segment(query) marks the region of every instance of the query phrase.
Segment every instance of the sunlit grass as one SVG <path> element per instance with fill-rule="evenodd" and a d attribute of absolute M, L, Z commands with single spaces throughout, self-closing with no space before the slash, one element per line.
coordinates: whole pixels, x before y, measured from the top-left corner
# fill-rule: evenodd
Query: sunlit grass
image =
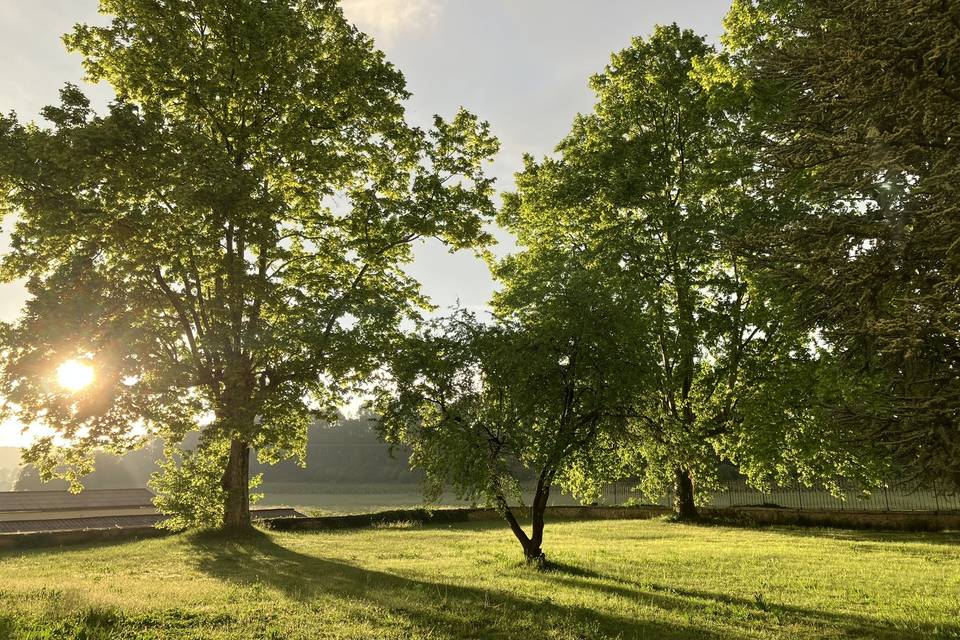
<path fill-rule="evenodd" d="M 340 532 L 259 534 L 243 542 L 210 535 L 189 535 L 89 548 L 0 553 L 0 636 L 31 638 L 617 638 L 820 638 L 960 638 L 960 534 L 887 534 L 780 529 L 762 530 L 674 525 L 658 521 L 557 522 L 548 527 L 546 551 L 557 567 L 542 574 L 522 567 L 515 542 L 498 522 L 454 527 L 380 528 Z"/>

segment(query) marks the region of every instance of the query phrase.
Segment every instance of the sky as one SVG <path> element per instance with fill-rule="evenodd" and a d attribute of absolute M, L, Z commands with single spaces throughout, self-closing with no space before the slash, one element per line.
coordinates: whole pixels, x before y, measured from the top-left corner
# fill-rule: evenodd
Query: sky
<path fill-rule="evenodd" d="M 602 70 L 613 52 L 628 46 L 632 36 L 647 36 L 656 24 L 676 22 L 716 41 L 722 31 L 721 21 L 731 2 L 725 0 L 343 0 L 345 14 L 373 38 L 390 60 L 405 74 L 412 95 L 407 114 L 414 124 L 429 126 L 434 113 L 450 117 L 462 105 L 491 123 L 492 131 L 501 139 L 501 151 L 490 169 L 499 191 L 510 190 L 524 153 L 547 155 L 568 131 L 575 115 L 592 109 L 593 97 L 587 83 L 590 76 Z M 58 89 L 66 82 L 79 83 L 98 106 L 104 106 L 112 95 L 108 87 L 83 85 L 80 58 L 65 51 L 59 38 L 77 22 L 103 22 L 97 11 L 98 0 L 0 0 L 0 112 L 16 111 L 21 120 L 36 120 L 43 105 L 56 102 Z M 442 246 L 428 243 L 417 248 L 417 258 L 410 270 L 438 306 L 482 307 L 495 289 L 485 265 L 470 252 L 448 253 Z M 16 319 L 26 295 L 19 283 L 0 284 L 0 322 Z M 4 424 L 0 428 L 0 446 L 20 444 L 19 428 Z M 7 236 L 0 233 L 0 253 L 8 249 Z"/>

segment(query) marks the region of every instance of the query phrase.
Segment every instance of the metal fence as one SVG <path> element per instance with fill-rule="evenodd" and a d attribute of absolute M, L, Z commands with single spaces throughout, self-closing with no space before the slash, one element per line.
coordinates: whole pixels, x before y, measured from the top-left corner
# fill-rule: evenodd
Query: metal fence
<path fill-rule="evenodd" d="M 869 492 L 852 486 L 845 489 L 839 497 L 824 489 L 810 488 L 799 485 L 775 487 L 768 491 L 762 491 L 749 486 L 743 479 L 724 482 L 722 489 L 711 494 L 706 504 L 711 507 L 758 507 L 763 506 L 807 510 L 826 510 L 872 512 L 909 511 L 947 512 L 960 510 L 960 494 L 939 492 L 934 490 L 903 486 L 898 486 L 876 489 Z M 618 482 L 607 486 L 604 493 L 604 503 L 612 505 L 622 505 L 627 503 L 656 504 L 668 507 L 673 505 L 674 498 L 672 491 L 654 502 L 636 489 L 636 482 Z"/>

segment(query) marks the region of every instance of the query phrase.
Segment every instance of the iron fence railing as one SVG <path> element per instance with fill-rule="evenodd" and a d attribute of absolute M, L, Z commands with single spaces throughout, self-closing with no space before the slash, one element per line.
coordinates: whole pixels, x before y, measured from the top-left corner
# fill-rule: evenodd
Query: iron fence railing
<path fill-rule="evenodd" d="M 743 479 L 723 483 L 722 489 L 711 493 L 706 504 L 712 507 L 755 507 L 764 506 L 808 510 L 867 511 L 879 512 L 900 511 L 920 511 L 941 512 L 960 511 L 960 494 L 940 492 L 931 489 L 905 486 L 894 486 L 867 491 L 851 486 L 845 488 L 838 497 L 826 489 L 810 488 L 798 484 L 778 487 L 765 491 L 751 487 Z M 627 503 L 656 504 L 667 507 L 673 505 L 674 497 L 671 491 L 654 502 L 636 489 L 636 483 L 624 481 L 610 484 L 605 488 L 604 503 L 612 505 L 622 505 Z"/>

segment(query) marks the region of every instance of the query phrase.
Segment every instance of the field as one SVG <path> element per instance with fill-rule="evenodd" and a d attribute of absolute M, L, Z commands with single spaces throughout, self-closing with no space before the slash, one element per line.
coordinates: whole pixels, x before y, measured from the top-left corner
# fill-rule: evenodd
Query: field
<path fill-rule="evenodd" d="M 449 527 L 396 526 L 343 532 L 259 533 L 243 541 L 206 534 L 190 534 L 104 546 L 0 553 L 0 638 L 221 638 L 464 638 L 571 639 L 606 638 L 705 639 L 960 638 L 960 535 L 845 532 L 786 528 L 761 530 L 671 524 L 663 521 L 552 522 L 547 529 L 546 551 L 556 567 L 541 573 L 521 565 L 517 546 L 498 522 Z"/>
<path fill-rule="evenodd" d="M 367 513 L 392 509 L 421 507 L 424 503 L 422 488 L 418 484 L 384 483 L 343 483 L 331 484 L 315 483 L 268 483 L 255 491 L 265 496 L 257 506 L 268 507 L 293 507 L 311 515 L 334 515 L 352 513 Z M 447 493 L 433 506 L 444 507 L 470 507 L 470 503 Z M 579 505 L 576 500 L 557 491 L 551 497 L 550 505 Z M 526 505 L 532 501 L 533 489 L 525 493 Z"/>
<path fill-rule="evenodd" d="M 842 500 L 824 490 L 788 488 L 763 491 L 747 486 L 743 480 L 724 482 L 724 489 L 713 494 L 708 501 L 709 506 L 721 508 L 735 506 L 752 506 L 772 504 L 788 508 L 813 510 L 886 511 L 960 511 L 960 495 L 938 495 L 931 491 L 917 491 L 901 488 L 877 491 L 871 497 L 851 488 Z M 316 515 L 371 512 L 389 509 L 420 507 L 424 502 L 420 485 L 408 483 L 292 483 L 267 483 L 257 491 L 265 496 L 260 506 L 287 506 L 297 508 L 304 512 Z M 657 501 L 634 491 L 635 482 L 620 482 L 608 485 L 604 492 L 602 503 L 616 505 L 629 501 L 645 503 L 656 502 L 664 506 L 672 506 L 672 495 L 664 495 Z M 555 506 L 580 504 L 572 497 L 556 491 L 551 494 L 550 504 Z M 446 494 L 437 505 L 447 507 L 467 507 L 471 504 Z M 532 502 L 533 486 L 525 492 L 525 504 Z"/>

